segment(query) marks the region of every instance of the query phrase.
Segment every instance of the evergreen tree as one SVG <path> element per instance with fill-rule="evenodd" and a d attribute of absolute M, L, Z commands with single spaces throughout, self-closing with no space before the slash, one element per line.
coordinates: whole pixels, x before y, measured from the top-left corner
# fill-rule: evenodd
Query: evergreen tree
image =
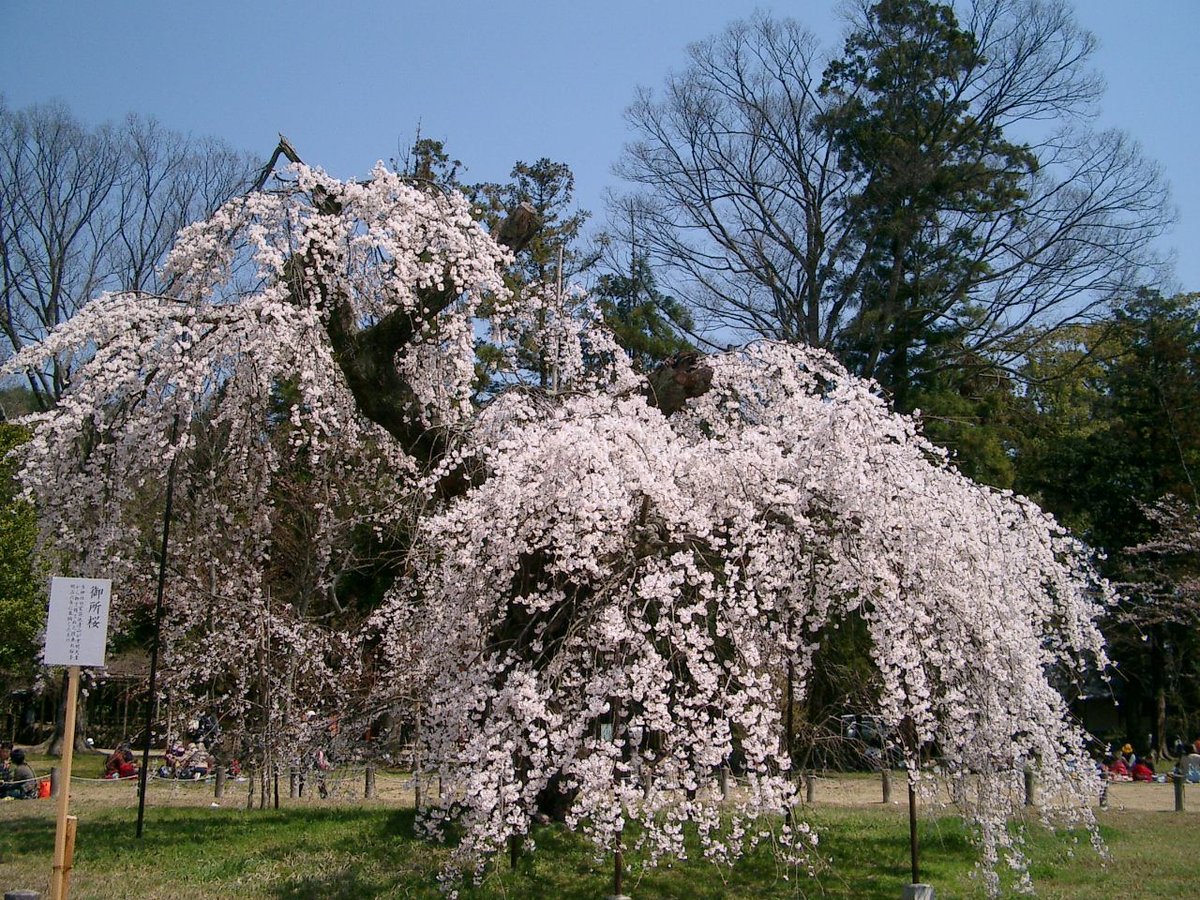
<path fill-rule="evenodd" d="M 910 409 L 913 373 L 926 367 L 922 358 L 975 323 L 968 313 L 970 290 L 987 268 L 976 256 L 986 238 L 972 227 L 979 218 L 1013 216 L 1025 194 L 1022 181 L 1038 164 L 1029 148 L 1008 141 L 999 128 L 976 119 L 965 96 L 964 86 L 983 61 L 974 35 L 960 27 L 951 6 L 926 0 L 882 0 L 867 9 L 864 24 L 847 39 L 844 56 L 828 65 L 820 90 L 832 103 L 816 125 L 827 130 L 841 167 L 859 187 L 845 199 L 853 237 L 861 247 L 863 272 L 857 310 L 845 337 L 844 352 L 860 370 L 870 372 L 892 393 L 896 406 Z"/>
<path fill-rule="evenodd" d="M 661 292 L 645 255 L 634 256 L 629 274 L 607 273 L 599 278 L 594 293 L 598 300 L 607 325 L 612 329 L 615 337 L 631 358 L 644 372 L 674 354 L 695 349 L 680 331 L 690 331 L 694 326 L 690 311 L 674 297 Z"/>

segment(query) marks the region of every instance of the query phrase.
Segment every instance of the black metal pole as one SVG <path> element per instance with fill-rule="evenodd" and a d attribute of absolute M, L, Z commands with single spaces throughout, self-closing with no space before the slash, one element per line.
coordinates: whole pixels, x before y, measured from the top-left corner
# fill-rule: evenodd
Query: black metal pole
<path fill-rule="evenodd" d="M 908 786 L 909 812 L 910 843 L 912 884 L 920 884 L 919 871 L 919 863 L 917 823 L 917 801 L 915 788 L 910 778 Z"/>
<path fill-rule="evenodd" d="M 178 456 L 176 451 L 169 466 L 165 502 L 155 611 L 154 630 L 151 647 L 149 683 L 149 698 L 141 769 L 139 775 L 139 794 L 136 835 L 140 839 L 143 835 L 144 814 L 156 696 L 157 669 L 162 620 L 169 534 L 172 515 L 175 476 Z M 170 444 L 174 452 L 180 416 L 176 413 L 172 425 Z"/>
<path fill-rule="evenodd" d="M 919 852 L 917 822 L 917 796 L 912 772 L 908 772 L 908 796 L 912 885 L 920 884 L 919 869 Z M 918 739 L 915 721 L 910 716 L 903 731 L 905 741 L 911 754 L 911 758 L 919 770 L 920 762 L 920 744 Z"/>

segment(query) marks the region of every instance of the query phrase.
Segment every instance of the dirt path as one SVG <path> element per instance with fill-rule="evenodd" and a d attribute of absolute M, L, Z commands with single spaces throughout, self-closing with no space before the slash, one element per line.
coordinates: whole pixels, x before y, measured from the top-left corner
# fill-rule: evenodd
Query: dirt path
<path fill-rule="evenodd" d="M 374 801 L 365 801 L 365 772 L 361 769 L 342 769 L 326 775 L 326 797 L 322 799 L 315 783 L 310 781 L 305 787 L 303 797 L 291 797 L 287 777 L 280 779 L 280 805 L 357 804 L 367 802 L 391 805 L 412 806 L 414 798 L 412 779 L 405 774 L 382 772 L 375 778 L 376 794 Z M 148 790 L 147 805 L 246 807 L 250 784 L 245 780 L 228 779 L 223 798 L 215 798 L 213 781 L 183 782 L 153 779 Z M 882 779 L 877 776 L 831 774 L 817 777 L 812 800 L 815 805 L 870 808 L 882 805 Z M 1110 785 L 1108 799 L 1109 810 L 1174 811 L 1174 788 L 1172 784 L 1119 783 Z M 137 781 L 117 782 L 74 778 L 72 786 L 72 805 L 137 807 Z M 895 772 L 892 777 L 890 805 L 901 808 L 908 800 L 903 776 Z M 1200 786 L 1188 786 L 1185 796 L 1185 807 L 1200 809 Z M 436 781 L 423 786 L 427 797 L 437 789 Z M 256 790 L 253 805 L 258 806 L 260 797 Z M 50 802 L 41 802 L 39 806 L 52 807 Z"/>

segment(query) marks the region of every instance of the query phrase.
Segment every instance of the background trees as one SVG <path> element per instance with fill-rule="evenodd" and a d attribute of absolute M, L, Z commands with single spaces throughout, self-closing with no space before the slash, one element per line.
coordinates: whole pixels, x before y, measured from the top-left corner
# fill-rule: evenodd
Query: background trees
<path fill-rule="evenodd" d="M 215 140 L 191 138 L 169 131 L 154 121 L 131 116 L 122 123 L 88 128 L 76 120 L 65 107 L 55 104 L 12 110 L 0 103 L 0 325 L 6 356 L 42 339 L 52 328 L 68 319 L 102 290 L 159 290 L 158 269 L 179 228 L 212 213 L 221 203 L 250 184 L 255 166 L 251 157 Z M 42 369 L 25 373 L 41 409 L 56 402 L 69 379 L 73 361 L 56 356 Z"/>
<path fill-rule="evenodd" d="M 1107 318 L 1059 332 L 1028 357 L 1024 374 L 1028 388 L 1012 405 L 1015 487 L 1039 501 L 1090 543 L 1108 554 L 1105 571 L 1123 586 L 1124 599 L 1105 625 L 1113 653 L 1121 664 L 1117 674 L 1124 730 L 1131 738 L 1144 741 L 1149 733 L 1156 748 L 1168 750 L 1175 738 L 1193 728 L 1198 679 L 1197 650 L 1188 621 L 1188 585 L 1195 572 L 1193 557 L 1184 549 L 1197 502 L 1194 479 L 1200 445 L 1200 424 L 1196 412 L 1200 397 L 1200 308 L 1194 293 L 1168 297 L 1147 289 L 1117 304 Z"/>
<path fill-rule="evenodd" d="M 19 498 L 15 461 L 7 454 L 30 438 L 29 431 L 24 427 L 0 421 L 0 673 L 22 679 L 32 673 L 40 656 L 39 633 L 45 618 L 45 583 L 42 564 L 37 555 L 37 531 L 36 512 L 33 505 Z M 0 684 L 7 684 L 9 678 L 3 677 Z"/>
<path fill-rule="evenodd" d="M 961 21 L 950 5 L 911 0 L 855 6 L 844 51 L 826 65 L 814 40 L 795 22 L 759 16 L 691 47 L 688 68 L 668 78 L 660 94 L 644 90 L 627 112 L 634 136 L 618 169 L 635 187 L 646 223 L 645 247 L 669 286 L 722 327 L 836 349 L 857 372 L 879 379 L 903 408 L 911 408 L 914 383 L 942 371 L 1014 362 L 1026 348 L 1012 340 L 1032 322 L 1048 327 L 1083 316 L 1133 286 L 1154 262 L 1149 247 L 1168 219 L 1164 187 L 1156 171 L 1123 134 L 1090 132 L 1085 123 L 1101 85 L 1087 66 L 1094 40 L 1075 24 L 1065 4 L 1035 0 L 985 0 L 967 7 Z"/>

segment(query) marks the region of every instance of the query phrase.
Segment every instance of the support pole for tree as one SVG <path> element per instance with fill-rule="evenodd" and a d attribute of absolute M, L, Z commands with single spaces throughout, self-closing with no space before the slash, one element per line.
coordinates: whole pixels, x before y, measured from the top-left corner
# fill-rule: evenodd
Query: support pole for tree
<path fill-rule="evenodd" d="M 614 851 L 613 889 L 612 900 L 625 900 L 623 892 L 623 872 L 624 868 L 623 849 L 623 809 L 618 809 L 618 813 L 621 818 L 621 822 L 618 826 L 615 836 Z M 614 698 L 612 702 L 613 716 L 613 729 L 612 738 L 615 745 L 618 740 L 619 729 L 621 724 L 620 717 L 621 711 L 619 701 Z M 614 771 L 614 792 L 617 792 L 619 780 Z M 618 755 L 618 766 L 620 759 Z"/>
<path fill-rule="evenodd" d="M 75 846 L 78 820 L 76 816 L 68 816 L 66 824 L 66 840 L 61 878 L 62 885 L 61 896 L 62 900 L 66 900 L 69 893 L 70 874 L 73 867 L 73 858 Z"/>
<path fill-rule="evenodd" d="M 145 742 L 143 749 L 141 769 L 139 775 L 139 795 L 136 828 L 136 837 L 140 839 L 143 835 L 145 803 L 154 716 L 156 705 L 157 673 L 163 613 L 166 570 L 178 452 L 175 448 L 180 418 L 178 412 L 173 419 L 170 440 L 170 445 L 174 453 L 168 472 L 159 565 L 153 636 L 151 646 Z"/>
<path fill-rule="evenodd" d="M 910 842 L 911 866 L 912 884 L 919 884 L 919 851 L 917 825 L 917 800 L 915 786 L 910 775 L 908 782 Z"/>

